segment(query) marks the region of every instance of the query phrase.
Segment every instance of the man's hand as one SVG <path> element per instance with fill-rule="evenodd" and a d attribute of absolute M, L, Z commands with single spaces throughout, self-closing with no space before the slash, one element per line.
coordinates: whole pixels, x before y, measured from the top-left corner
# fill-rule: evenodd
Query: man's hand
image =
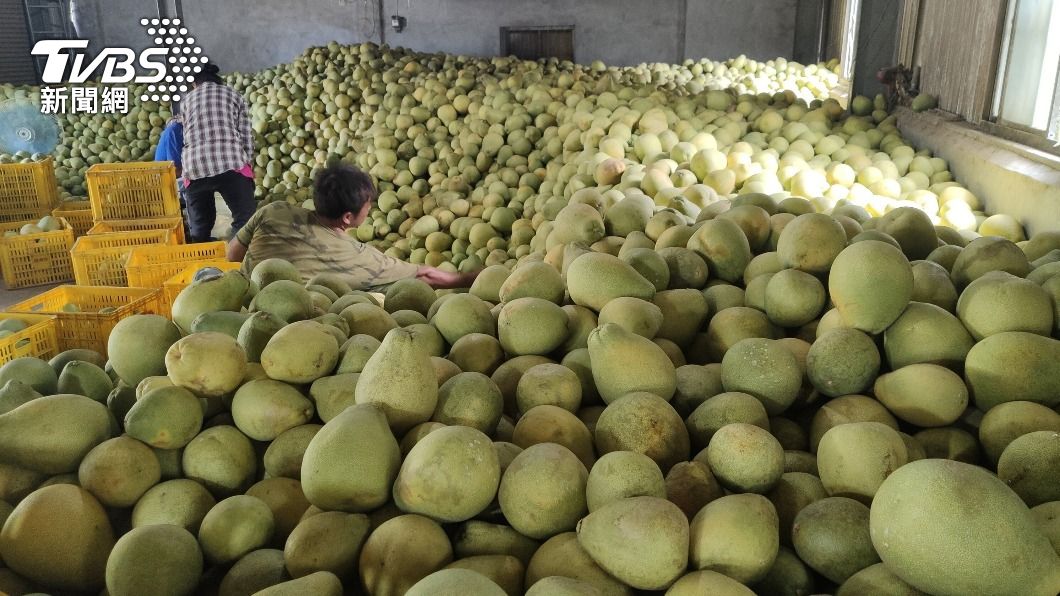
<path fill-rule="evenodd" d="M 425 282 L 433 288 L 440 289 L 469 288 L 477 277 L 480 271 L 465 273 L 454 273 L 443 271 L 434 267 L 423 266 L 420 267 L 416 277 Z"/>
<path fill-rule="evenodd" d="M 226 256 L 228 261 L 235 262 L 242 262 L 246 255 L 248 248 L 240 242 L 237 238 L 233 237 L 229 242 L 226 248 Z"/>

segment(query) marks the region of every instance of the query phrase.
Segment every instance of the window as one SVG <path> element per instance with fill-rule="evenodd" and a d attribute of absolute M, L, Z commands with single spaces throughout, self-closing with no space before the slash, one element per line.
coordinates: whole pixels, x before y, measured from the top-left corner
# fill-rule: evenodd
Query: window
<path fill-rule="evenodd" d="M 573 61 L 574 57 L 573 46 L 573 27 L 501 27 L 501 55 L 512 55 L 525 60 L 535 60 L 543 58 L 554 58 Z"/>
<path fill-rule="evenodd" d="M 76 38 L 70 18 L 69 5 L 68 0 L 24 0 L 25 12 L 30 35 L 30 41 L 34 44 L 40 40 Z M 35 60 L 38 77 L 42 70 L 47 57 L 39 56 Z"/>
<path fill-rule="evenodd" d="M 1043 136 L 1054 143 L 1060 143 L 1060 90 L 1057 83 L 1060 64 L 1060 0 L 1010 0 L 996 88 L 993 115 L 998 124 L 1027 133 Z"/>

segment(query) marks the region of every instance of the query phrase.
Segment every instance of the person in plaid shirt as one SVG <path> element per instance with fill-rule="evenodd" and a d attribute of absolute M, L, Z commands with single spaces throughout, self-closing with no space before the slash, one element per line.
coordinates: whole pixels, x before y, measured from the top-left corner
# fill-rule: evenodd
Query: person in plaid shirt
<path fill-rule="evenodd" d="M 204 242 L 212 240 L 211 234 L 216 218 L 214 194 L 219 192 L 233 214 L 233 233 L 237 232 L 250 218 L 256 209 L 254 175 L 251 165 L 254 156 L 253 145 L 253 134 L 246 101 L 239 93 L 223 83 L 217 65 L 207 64 L 195 78 L 194 89 L 185 97 L 181 107 L 184 127 L 184 143 L 182 161 L 191 242 Z"/>

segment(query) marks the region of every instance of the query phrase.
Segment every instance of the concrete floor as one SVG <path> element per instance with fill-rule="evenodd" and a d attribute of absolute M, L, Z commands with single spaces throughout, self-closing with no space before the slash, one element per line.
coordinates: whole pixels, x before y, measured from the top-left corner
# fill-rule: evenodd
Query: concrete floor
<path fill-rule="evenodd" d="M 24 288 L 8 289 L 0 277 L 0 312 L 12 305 L 31 298 L 63 284 L 54 284 Z M 216 198 L 217 210 L 217 217 L 213 233 L 214 237 L 226 240 L 231 237 L 231 229 L 232 219 L 230 210 L 218 194 Z M 72 280 L 66 284 L 74 284 Z"/>
<path fill-rule="evenodd" d="M 61 284 L 55 284 L 23 288 L 11 289 L 7 289 L 5 284 L 0 279 L 0 311 L 5 310 L 12 305 L 31 298 L 47 291 Z"/>

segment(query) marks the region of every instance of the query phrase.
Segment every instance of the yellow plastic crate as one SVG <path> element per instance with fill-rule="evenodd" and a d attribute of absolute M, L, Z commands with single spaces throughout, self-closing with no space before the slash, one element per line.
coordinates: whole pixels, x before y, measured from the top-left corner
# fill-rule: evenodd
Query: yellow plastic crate
<path fill-rule="evenodd" d="M 75 241 L 71 253 L 75 281 L 77 285 L 92 286 L 128 286 L 128 281 L 125 266 L 129 255 L 135 247 L 150 245 L 172 245 L 172 233 L 168 230 L 151 230 L 153 231 L 125 232 L 82 236 Z"/>
<path fill-rule="evenodd" d="M 181 212 L 177 190 L 176 172 L 173 162 L 132 162 L 128 163 L 104 164 L 93 165 L 87 170 L 86 181 L 94 221 L 147 219 L 161 217 L 179 217 Z"/>
<path fill-rule="evenodd" d="M 66 220 L 59 218 L 63 228 L 57 231 L 9 237 L 3 237 L 4 232 L 17 231 L 25 224 L 35 221 L 0 224 L 0 266 L 2 266 L 4 281 L 8 289 L 26 287 L 70 281 L 74 278 L 70 252 L 75 240 L 74 232 Z"/>
<path fill-rule="evenodd" d="M 59 353 L 58 330 L 57 317 L 48 315 L 18 314 L 0 313 L 0 321 L 11 319 L 18 319 L 28 324 L 26 328 L 0 339 L 0 365 L 16 358 L 25 357 L 35 357 L 43 359 L 50 359 Z"/>
<path fill-rule="evenodd" d="M 146 246 L 134 248 L 129 257 L 126 266 L 129 287 L 160 288 L 170 278 L 186 269 L 188 264 L 206 260 L 225 260 L 226 242 L 215 242 L 186 245 L 166 246 Z"/>
<path fill-rule="evenodd" d="M 56 321 L 59 350 L 64 350 L 77 348 L 93 349 L 106 356 L 108 339 L 111 331 L 120 320 L 135 314 L 162 314 L 159 300 L 160 292 L 156 289 L 79 286 L 64 285 L 45 292 L 31 299 L 15 304 L 7 309 L 8 313 L 22 314 L 27 313 L 53 315 Z M 98 311 L 112 307 L 113 311 L 103 314 Z M 74 306 L 78 310 L 71 313 Z"/>
<path fill-rule="evenodd" d="M 217 260 L 206 260 L 193 263 L 185 263 L 182 271 L 165 281 L 162 287 L 162 304 L 168 314 L 178 294 L 193 281 L 196 272 L 205 267 L 214 267 L 226 272 L 240 269 L 242 264 L 238 262 L 227 261 L 222 258 Z"/>
<path fill-rule="evenodd" d="M 85 235 L 94 224 L 92 217 L 92 213 L 89 200 L 83 200 L 62 202 L 58 207 L 51 212 L 53 216 L 66 219 L 72 228 L 76 237 Z"/>
<path fill-rule="evenodd" d="M 53 160 L 49 157 L 41 161 L 24 164 L 0 164 L 0 222 L 22 221 L 40 218 L 51 213 L 58 201 L 58 185 L 55 177 Z"/>
<path fill-rule="evenodd" d="M 158 230 L 169 230 L 172 234 L 174 244 L 185 244 L 183 220 L 180 216 L 134 220 L 115 220 L 95 222 L 87 233 L 90 235 L 110 233 Z"/>

